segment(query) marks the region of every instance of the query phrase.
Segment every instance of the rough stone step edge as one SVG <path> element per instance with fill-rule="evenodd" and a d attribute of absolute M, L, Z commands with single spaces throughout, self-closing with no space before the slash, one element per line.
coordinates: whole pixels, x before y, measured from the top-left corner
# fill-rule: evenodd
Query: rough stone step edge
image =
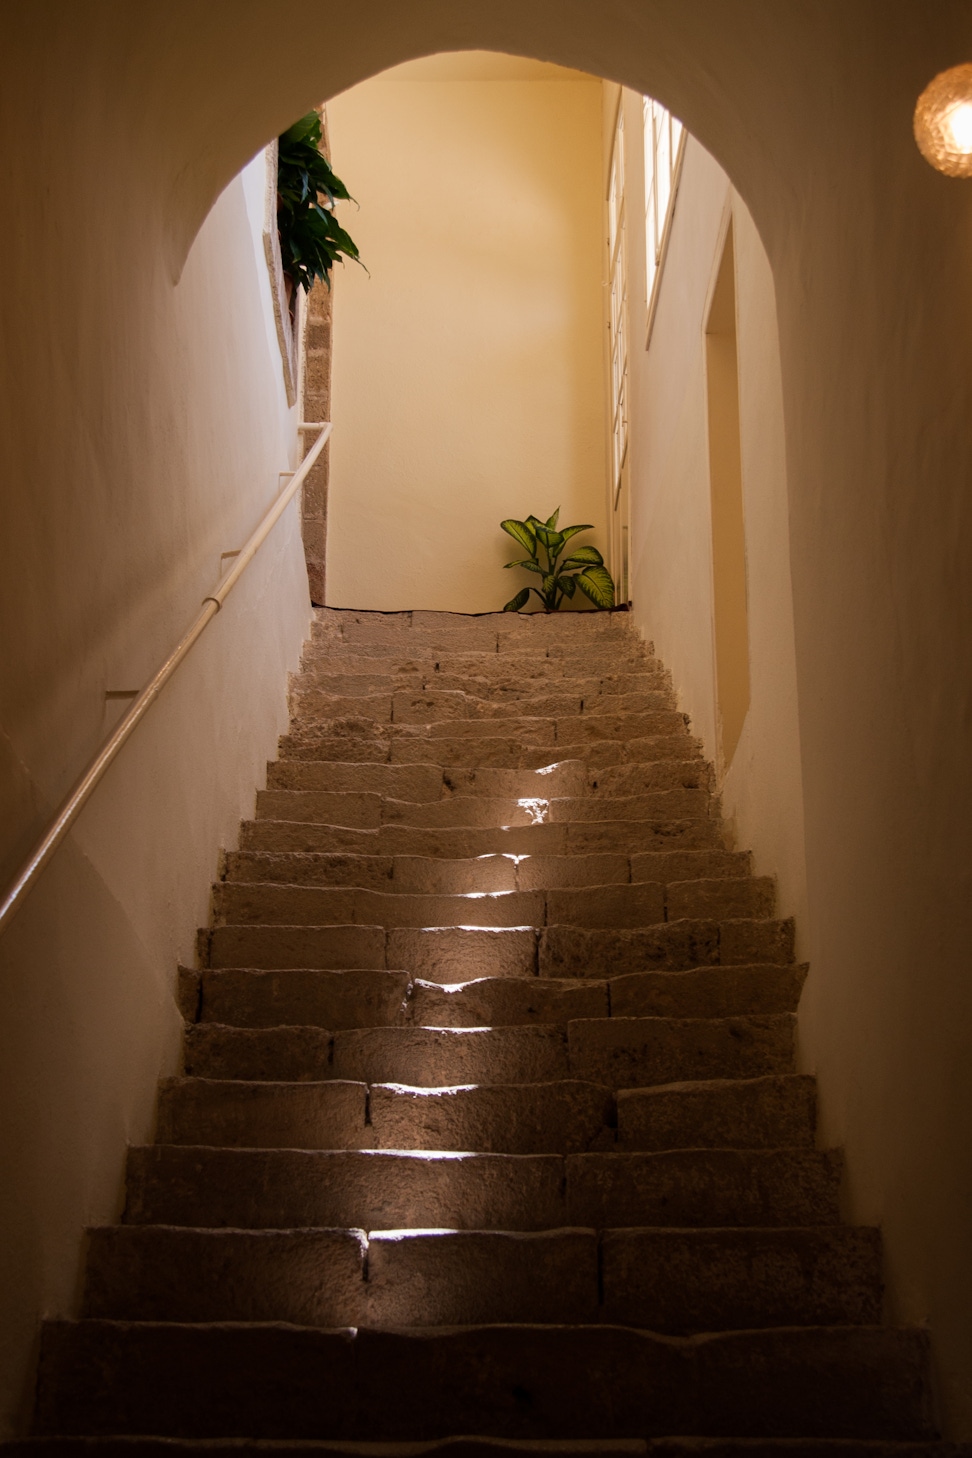
<path fill-rule="evenodd" d="M 27 1437 L 0 1443 L 0 1454 L 7 1458 L 40 1458 L 49 1453 L 95 1458 L 102 1453 L 149 1458 L 199 1454 L 257 1455 L 261 1458 L 301 1458 L 305 1455 L 329 1455 L 333 1458 L 433 1458 L 488 1458 L 494 1454 L 556 1455 L 560 1458 L 595 1458 L 601 1454 L 640 1458 L 972 1458 L 972 1443 L 943 1440 L 915 1441 L 810 1438 L 804 1439 L 689 1437 L 642 1439 L 505 1439 L 473 1434 L 460 1434 L 448 1438 L 415 1442 L 370 1442 L 220 1438 L 188 1439 L 117 1435 L 82 1437 Z"/>
<path fill-rule="evenodd" d="M 938 1440 L 920 1441 L 868 1439 L 661 1438 L 653 1439 L 508 1439 L 461 1433 L 453 1437 L 420 1442 L 362 1442 L 331 1440 L 286 1440 L 231 1438 L 189 1439 L 118 1435 L 57 1437 L 27 1437 L 0 1443 L 0 1453 L 7 1458 L 19 1458 L 23 1455 L 78 1454 L 90 1458 L 104 1452 L 123 1458 L 130 1453 L 145 1458 L 164 1458 L 168 1455 L 197 1454 L 259 1455 L 263 1458 L 299 1458 L 306 1454 L 348 1455 L 352 1458 L 463 1458 L 515 1453 L 596 1458 L 598 1454 L 651 1458 L 972 1458 L 972 1443 Z"/>

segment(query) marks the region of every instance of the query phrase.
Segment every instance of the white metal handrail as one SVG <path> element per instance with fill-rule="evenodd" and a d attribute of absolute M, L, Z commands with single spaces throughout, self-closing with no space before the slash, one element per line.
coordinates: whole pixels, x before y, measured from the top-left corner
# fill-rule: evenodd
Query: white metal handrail
<path fill-rule="evenodd" d="M 113 760 L 228 596 L 306 479 L 331 432 L 331 422 L 311 422 L 300 425 L 300 432 L 319 430 L 318 438 L 285 488 L 278 496 L 236 558 L 235 564 L 224 580 L 203 601 L 202 608 L 184 636 L 162 664 L 105 741 L 54 815 L 41 838 L 14 879 L 0 904 L 0 935 L 6 929 Z"/>

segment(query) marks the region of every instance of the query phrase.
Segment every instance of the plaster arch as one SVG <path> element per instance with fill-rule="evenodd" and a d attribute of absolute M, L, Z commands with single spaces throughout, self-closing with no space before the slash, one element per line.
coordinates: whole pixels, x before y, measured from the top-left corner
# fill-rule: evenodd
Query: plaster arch
<path fill-rule="evenodd" d="M 805 1055 L 820 1075 L 826 1136 L 846 1145 L 853 1215 L 884 1224 L 896 1317 L 931 1322 L 949 1431 L 972 1436 L 972 1277 L 966 1241 L 972 1210 L 970 1059 L 972 1052 L 972 892 L 966 831 L 972 802 L 970 638 L 972 530 L 972 190 L 928 170 L 910 139 L 913 101 L 932 74 L 972 53 L 972 29 L 965 0 L 858 0 L 782 6 L 771 0 L 479 0 L 309 7 L 289 39 L 271 0 L 133 7 L 122 0 L 78 0 L 49 7 L 8 7 L 2 21 L 0 121 L 5 263 L 1 285 L 9 389 L 0 405 L 12 524 L 0 553 L 7 675 L 18 684 L 51 668 L 39 583 L 53 581 L 54 622 L 67 635 L 74 605 L 56 577 L 119 598 L 139 562 L 105 564 L 92 543 L 63 542 L 61 502 L 70 476 L 98 511 L 154 509 L 167 430 L 152 420 L 159 351 L 172 334 L 171 295 L 194 238 L 218 194 L 261 145 L 310 105 L 398 62 L 435 51 L 480 48 L 520 53 L 593 72 L 659 96 L 721 163 L 750 207 L 775 272 L 787 427 L 792 571 L 804 773 L 812 980 L 801 1017 Z M 58 189 L 38 159 L 57 158 Z M 30 569 L 34 597 L 18 591 Z"/>

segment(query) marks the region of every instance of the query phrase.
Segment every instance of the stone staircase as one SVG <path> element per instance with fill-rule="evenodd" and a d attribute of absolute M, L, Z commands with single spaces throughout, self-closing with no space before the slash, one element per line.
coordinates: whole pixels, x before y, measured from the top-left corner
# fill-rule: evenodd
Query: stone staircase
<path fill-rule="evenodd" d="M 214 891 L 212 927 L 200 935 L 199 971 L 182 970 L 186 1072 L 161 1087 L 156 1144 L 131 1150 L 124 1222 L 91 1232 L 81 1320 L 48 1321 L 43 1334 L 33 1438 L 8 1446 L 25 1452 L 467 1454 L 507 1451 L 729 1455 L 937 1453 L 923 1332 L 883 1325 L 879 1232 L 840 1223 L 840 1153 L 815 1147 L 814 1080 L 794 1071 L 795 1012 L 806 968 L 794 964 L 792 924 L 774 918 L 772 882 L 752 874 L 748 854 L 726 849 L 709 769 L 674 702 L 667 674 L 620 613 L 549 617 L 320 611 L 292 694 L 292 727 Z"/>

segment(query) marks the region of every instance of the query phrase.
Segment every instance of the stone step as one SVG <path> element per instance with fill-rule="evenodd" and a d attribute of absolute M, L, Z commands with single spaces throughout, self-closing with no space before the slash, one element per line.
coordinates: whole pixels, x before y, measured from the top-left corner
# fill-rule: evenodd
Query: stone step
<path fill-rule="evenodd" d="M 381 925 L 387 927 L 460 926 L 464 924 L 510 927 L 570 924 L 585 927 L 650 927 L 666 921 L 666 899 L 676 921 L 687 917 L 706 918 L 770 917 L 773 907 L 773 883 L 752 878 L 741 881 L 719 880 L 676 884 L 667 888 L 656 883 L 618 884 L 532 891 L 477 891 L 453 895 L 377 890 L 352 886 L 328 887 L 266 883 L 220 882 L 213 887 L 213 925 Z"/>
<path fill-rule="evenodd" d="M 935 1432 L 925 1371 L 928 1343 L 925 1332 L 871 1327 L 809 1327 L 674 1338 L 626 1327 L 505 1325 L 404 1331 L 346 1328 L 331 1331 L 280 1324 L 184 1324 L 62 1320 L 47 1323 L 43 1332 L 35 1432 L 318 1438 L 424 1439 L 471 1431 L 512 1437 L 633 1436 L 703 1433 L 929 1439 Z"/>
<path fill-rule="evenodd" d="M 757 920 L 708 921 L 682 920 L 642 930 L 589 929 L 563 926 L 531 927 L 494 927 L 475 925 L 410 928 L 355 925 L 225 925 L 200 934 L 199 953 L 202 964 L 209 968 L 298 969 L 407 969 L 414 978 L 445 983 L 465 982 L 483 977 L 551 977 L 558 980 L 580 977 L 602 980 L 613 972 L 684 971 L 703 966 L 769 964 L 786 965 L 793 961 L 793 929 L 790 921 Z"/>
<path fill-rule="evenodd" d="M 598 1082 L 614 1089 L 633 1089 L 681 1081 L 751 1078 L 793 1072 L 796 1028 L 794 1015 L 781 1015 L 691 1019 L 619 1017 L 574 1020 L 568 1024 L 568 1067 L 572 1077 Z"/>
<path fill-rule="evenodd" d="M 593 1228 L 648 1226 L 683 1227 L 837 1225 L 840 1155 L 806 1149 L 697 1149 L 644 1152 L 583 1152 L 568 1155 L 391 1151 L 385 1150 L 329 1151 L 189 1146 L 156 1144 L 129 1149 L 125 1223 L 240 1228 L 293 1228 L 311 1226 L 374 1229 L 419 1228 L 541 1230 L 576 1225 Z"/>
<path fill-rule="evenodd" d="M 481 1028 L 373 1027 L 334 1032 L 307 1026 L 251 1029 L 204 1022 L 186 1029 L 185 1072 L 194 1078 L 284 1082 L 336 1080 L 401 1083 L 420 1088 L 478 1083 L 542 1083 L 571 1077 L 623 1090 L 681 1081 L 751 1078 L 793 1071 L 795 1024 L 791 1015 L 718 1019 L 604 1018 L 574 1020 L 564 1028 L 547 1024 Z"/>
<path fill-rule="evenodd" d="M 192 1021 L 220 1023 L 243 1027 L 316 1026 L 332 1030 L 402 1024 L 439 1027 L 474 1027 L 553 1023 L 564 1026 L 571 1017 L 606 1017 L 609 1011 L 607 982 L 490 978 L 447 985 L 408 979 L 408 973 L 367 970 L 335 972 L 301 969 L 263 971 L 233 968 L 186 974 L 198 982 Z"/>
<path fill-rule="evenodd" d="M 555 761 L 538 769 L 493 769 L 473 770 L 433 764 L 397 765 L 375 765 L 307 760 L 279 760 L 268 766 L 267 789 L 336 792 L 375 792 L 392 799 L 416 802 L 446 798 L 459 794 L 520 797 L 543 795 L 582 796 L 588 792 L 589 771 L 582 760 Z M 671 788 L 677 783 L 676 762 L 664 762 L 648 771 L 659 779 L 658 788 Z M 700 773 L 694 761 L 690 761 L 684 773 L 685 779 Z"/>
<path fill-rule="evenodd" d="M 445 791 L 443 766 L 434 763 L 401 765 L 319 760 L 285 759 L 269 763 L 267 767 L 267 790 L 311 791 L 330 794 L 355 793 L 376 794 L 415 802 L 440 799 Z M 531 771 L 514 772 L 529 780 Z"/>
<path fill-rule="evenodd" d="M 582 696 L 650 692 L 671 690 L 670 675 L 655 661 L 643 660 L 630 672 L 593 671 L 582 677 L 569 672 L 565 661 L 519 655 L 470 655 L 452 654 L 422 658 L 404 658 L 399 661 L 367 659 L 362 663 L 347 654 L 330 655 L 323 649 L 311 647 L 303 651 L 300 673 L 292 676 L 293 687 L 309 687 L 341 696 L 429 690 L 459 691 L 488 698 L 568 687 Z"/>
<path fill-rule="evenodd" d="M 810 1076 L 774 1075 L 749 1080 L 684 1083 L 613 1093 L 603 1086 L 570 1079 L 538 1084 L 461 1086 L 435 1089 L 342 1081 L 291 1083 L 176 1078 L 162 1082 L 156 1135 L 161 1143 L 246 1148 L 437 1150 L 519 1154 L 572 1153 L 591 1151 L 647 1152 L 689 1148 L 813 1148 L 815 1120 L 815 1088 Z"/>
<path fill-rule="evenodd" d="M 303 646 L 302 670 L 325 664 L 331 673 L 349 671 L 398 676 L 403 673 L 448 674 L 474 679 L 496 677 L 527 683 L 559 672 L 574 679 L 610 678 L 629 673 L 652 673 L 667 681 L 667 671 L 642 645 L 630 640 L 594 645 L 553 643 L 495 651 L 461 643 L 437 644 L 426 638 L 407 644 L 388 643 L 354 648 L 312 639 Z"/>
<path fill-rule="evenodd" d="M 569 1079 L 536 1084 L 465 1086 L 431 1089 L 394 1084 L 367 1084 L 338 1081 L 310 1083 L 253 1082 L 183 1078 L 164 1081 L 160 1093 L 157 1138 L 163 1144 L 203 1144 L 215 1147 L 249 1148 L 433 1150 L 515 1154 L 571 1153 L 614 1148 L 615 1101 L 610 1089 Z"/>
<path fill-rule="evenodd" d="M 263 882 L 220 882 L 213 887 L 213 919 L 216 926 L 235 924 L 327 925 L 446 926 L 473 923 L 486 926 L 569 925 L 590 928 L 640 928 L 687 919 L 730 920 L 772 918 L 776 890 L 770 878 L 749 878 L 735 880 L 723 878 L 663 885 L 650 882 L 582 886 L 544 891 L 480 890 L 449 895 L 343 886 L 292 885 Z"/>
<path fill-rule="evenodd" d="M 125 1223 L 244 1228 L 293 1228 L 309 1226 L 375 1229 L 426 1228 L 541 1230 L 567 1225 L 565 1157 L 555 1154 L 531 1155 L 331 1151 L 156 1145 L 129 1149 Z"/>
<path fill-rule="evenodd" d="M 736 919 L 720 921 L 685 919 L 642 930 L 587 929 L 567 926 L 547 926 L 539 935 L 539 975 L 560 978 L 576 976 L 604 977 L 608 967 L 616 975 L 654 970 L 680 971 L 702 966 L 770 964 L 784 966 L 792 963 L 794 930 L 791 919 Z"/>
<path fill-rule="evenodd" d="M 717 851 L 659 852 L 630 856 L 623 853 L 562 856 L 496 854 L 452 860 L 430 856 L 384 856 L 341 853 L 233 851 L 225 854 L 223 879 L 229 882 L 266 882 L 282 885 L 350 886 L 398 892 L 457 895 L 475 891 L 527 891 L 646 882 L 664 883 L 719 879 L 743 879 L 751 873 L 748 853 Z"/>
<path fill-rule="evenodd" d="M 480 978 L 465 982 L 445 984 L 409 978 L 408 973 L 368 969 L 340 971 L 300 969 L 262 971 L 248 968 L 210 969 L 201 973 L 180 969 L 188 991 L 189 1020 L 245 1027 L 310 1026 L 338 1029 L 406 1024 L 435 1027 L 474 1027 L 553 1023 L 563 1026 L 572 1018 L 625 1017 L 699 1018 L 795 1012 L 807 970 L 806 964 L 780 967 L 769 965 L 698 968 L 676 973 L 654 972 L 628 974 L 612 979 Z"/>
<path fill-rule="evenodd" d="M 522 1440 L 469 1436 L 419 1442 L 373 1443 L 350 1441 L 201 1438 L 190 1439 L 113 1435 L 108 1437 L 46 1436 L 19 1438 L 0 1445 L 3 1458 L 87 1458 L 108 1453 L 114 1458 L 205 1458 L 218 1453 L 233 1458 L 518 1458 L 656 1458 L 972 1458 L 972 1444 L 937 1440 L 913 1441 L 870 1439 L 795 1439 L 667 1437 L 656 1439 L 548 1439 Z"/>
<path fill-rule="evenodd" d="M 774 1327 L 868 1325 L 881 1319 L 880 1233 L 871 1229 L 834 1228 L 785 1230 L 735 1229 L 714 1231 L 565 1229 L 540 1232 L 295 1230 L 289 1231 L 208 1230 L 166 1226 L 117 1226 L 91 1230 L 82 1317 L 132 1321 L 201 1322 L 281 1322 L 320 1327 L 421 1327 L 491 1323 L 611 1323 L 679 1334 Z"/>
<path fill-rule="evenodd" d="M 385 825 L 432 829 L 449 828 L 499 828 L 545 824 L 710 818 L 712 813 L 709 793 L 701 789 L 667 788 L 635 796 L 551 796 L 491 797 L 468 794 L 417 802 L 396 800 L 371 792 L 341 792 L 262 790 L 256 796 L 256 818 L 370 829 Z"/>
<path fill-rule="evenodd" d="M 634 796 L 531 796 L 495 798 L 468 793 L 419 802 L 395 800 L 372 792 L 338 792 L 286 790 L 262 790 L 256 796 L 256 820 L 266 819 L 370 829 L 386 824 L 418 828 L 495 828 L 553 823 L 585 824 L 590 822 L 641 821 L 656 819 L 710 818 L 712 797 L 703 789 L 668 788 Z"/>
<path fill-rule="evenodd" d="M 572 679 L 611 678 L 630 673 L 651 673 L 664 679 L 666 671 L 639 643 L 622 639 L 596 645 L 552 643 L 499 651 L 456 641 L 443 644 L 422 636 L 409 643 L 400 641 L 354 647 L 312 639 L 304 645 L 301 673 L 323 664 L 331 674 L 348 671 L 394 677 L 417 673 L 426 678 L 450 674 L 464 679 L 499 678 L 526 685 L 548 674 L 555 676 L 561 664 Z"/>
<path fill-rule="evenodd" d="M 243 967 L 194 973 L 199 983 L 195 1020 L 249 1027 L 269 1027 L 304 1024 L 331 1029 L 394 1025 L 410 1019 L 411 978 L 406 972 L 369 969 L 327 971 L 314 969 L 296 969 L 264 972 Z"/>
<path fill-rule="evenodd" d="M 548 1024 L 523 1027 L 465 1029 L 435 1029 L 408 1027 L 356 1029 L 333 1033 L 311 1027 L 242 1029 L 215 1024 L 201 1024 L 186 1029 L 185 1072 L 200 1078 L 285 1081 L 318 1081 L 332 1078 L 380 1082 L 398 1082 L 414 1086 L 433 1087 L 486 1082 L 523 1083 L 545 1082 L 570 1077 L 566 1032 Z M 597 1059 L 590 1055 L 584 1061 L 591 1067 Z"/>
<path fill-rule="evenodd" d="M 617 1152 L 644 1152 L 691 1148 L 813 1148 L 816 1123 L 816 1082 L 810 1075 L 766 1075 L 748 1080 L 718 1080 L 676 1083 L 618 1092 L 616 1101 L 617 1119 Z"/>
<path fill-rule="evenodd" d="M 760 964 L 705 967 L 673 972 L 660 971 L 623 974 L 608 981 L 610 1010 L 613 1017 L 720 1018 L 751 1014 L 795 1013 L 808 970 L 807 964 L 776 965 Z"/>
<path fill-rule="evenodd" d="M 469 923 L 485 926 L 513 927 L 546 925 L 547 895 L 543 892 L 492 892 L 453 896 L 387 892 L 351 887 L 282 886 L 264 883 L 223 883 L 214 886 L 214 923 L 217 927 L 229 925 L 378 925 L 388 927 L 454 926 Z M 648 895 L 637 895 L 641 888 L 616 887 L 615 892 L 634 892 L 631 911 L 644 913 L 641 923 L 662 920 L 663 907 L 662 888 L 651 887 Z M 586 893 L 550 892 L 556 906 L 556 898 Z"/>
<path fill-rule="evenodd" d="M 305 723 L 334 720 L 349 716 L 366 718 L 378 724 L 425 724 L 445 720 L 505 720 L 512 716 L 559 719 L 581 715 L 642 715 L 675 710 L 671 690 L 657 688 L 631 692 L 606 692 L 597 689 L 584 694 L 576 681 L 565 676 L 557 682 L 498 693 L 469 692 L 465 685 L 453 687 L 438 685 L 416 689 L 389 684 L 385 691 L 338 693 L 301 680 L 288 696 L 292 719 Z"/>
<path fill-rule="evenodd" d="M 279 756 L 284 761 L 301 760 L 400 764 L 440 762 L 452 766 L 538 770 L 552 760 L 551 746 L 526 743 L 506 733 L 460 738 L 437 737 L 433 747 L 424 737 L 414 734 L 392 736 L 363 721 L 354 721 L 355 728 L 326 734 L 298 725 L 279 739 Z M 684 762 L 700 753 L 699 742 L 683 732 L 636 738 L 628 742 L 607 740 L 553 746 L 553 756 L 568 759 L 582 758 L 590 767 L 610 767 L 628 764 L 648 764 L 673 759 Z"/>
<path fill-rule="evenodd" d="M 397 668 L 385 659 L 330 658 L 306 655 L 299 674 L 290 675 L 291 694 L 317 693 L 333 698 L 384 697 L 395 694 L 457 693 L 495 703 L 517 704 L 545 694 L 570 694 L 580 699 L 581 709 L 606 700 L 650 695 L 654 702 L 640 707 L 672 708 L 672 683 L 664 670 L 643 664 L 624 674 L 589 674 L 589 678 L 564 674 L 564 661 L 517 659 L 514 667 L 503 657 L 485 667 L 483 659 L 451 658 L 421 662 L 410 659 Z"/>
<path fill-rule="evenodd" d="M 525 651 L 550 642 L 597 644 L 616 639 L 641 643 L 627 611 L 600 611 L 584 608 L 581 614 L 567 611 L 557 615 L 541 613 L 511 615 L 499 612 L 472 615 L 438 610 L 407 610 L 391 612 L 352 609 L 316 608 L 311 629 L 311 642 L 332 641 L 349 646 L 419 641 L 425 637 L 435 644 L 461 643 L 487 651 L 500 651 L 518 645 Z"/>
<path fill-rule="evenodd" d="M 246 851 L 423 856 L 451 859 L 464 859 L 496 854 L 523 856 L 580 856 L 596 854 L 625 854 L 631 857 L 650 854 L 722 849 L 722 829 L 717 819 L 655 819 L 644 821 L 594 821 L 568 824 L 554 823 L 484 828 L 424 828 L 387 824 L 371 830 L 291 821 L 252 820 L 241 824 L 240 848 Z"/>
<path fill-rule="evenodd" d="M 548 758 L 567 758 L 567 746 L 585 746 L 603 741 L 625 741 L 676 735 L 684 748 L 691 744 L 685 715 L 672 709 L 634 714 L 584 714 L 577 709 L 555 708 L 543 715 L 516 715 L 502 705 L 503 712 L 490 717 L 434 717 L 432 707 L 423 710 L 422 703 L 413 704 L 411 717 L 379 722 L 349 701 L 345 714 L 313 715 L 305 705 L 293 724 L 307 734 L 311 731 L 322 738 L 365 735 L 383 736 L 393 744 L 399 739 L 422 746 L 421 762 L 434 762 L 443 751 L 435 749 L 439 741 L 450 744 L 449 763 L 467 763 L 463 742 L 496 737 L 496 730 L 501 729 L 501 737 L 523 746 L 543 746 Z M 571 752 L 570 757 L 588 758 L 587 747 Z"/>

